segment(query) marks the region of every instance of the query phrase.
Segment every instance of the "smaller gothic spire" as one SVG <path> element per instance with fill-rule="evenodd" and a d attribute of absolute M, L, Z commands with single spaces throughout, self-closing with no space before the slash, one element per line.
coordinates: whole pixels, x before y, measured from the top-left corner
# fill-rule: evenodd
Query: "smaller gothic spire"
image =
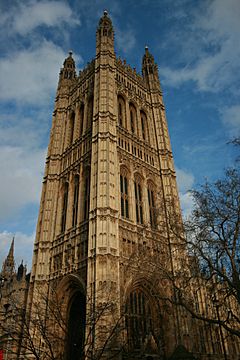
<path fill-rule="evenodd" d="M 2 267 L 2 275 L 4 278 L 8 278 L 12 276 L 14 274 L 15 270 L 14 252 L 14 237 L 13 237 L 9 251 L 9 252 L 6 259 L 5 260 Z"/>
<path fill-rule="evenodd" d="M 65 60 L 63 64 L 63 67 L 60 72 L 60 80 L 64 80 L 63 79 L 67 80 L 71 80 L 76 78 L 76 73 L 75 62 L 72 55 L 73 55 L 73 53 L 70 49 L 69 54 L 69 55 Z"/>
<path fill-rule="evenodd" d="M 17 275 L 17 280 L 20 281 L 25 278 L 26 274 L 26 266 L 23 265 L 23 259 L 22 261 L 19 267 L 18 266 Z"/>
<path fill-rule="evenodd" d="M 145 53 L 143 57 L 142 64 L 142 73 L 143 77 L 149 80 L 152 85 L 150 87 L 155 86 L 154 84 L 155 82 L 158 87 L 159 85 L 158 67 L 157 64 L 155 62 L 153 55 L 149 52 L 149 49 L 147 45 L 145 47 Z"/>
<path fill-rule="evenodd" d="M 104 39 L 102 38 L 111 39 L 113 42 L 114 36 L 114 34 L 112 22 L 108 14 L 108 11 L 104 9 L 103 16 L 100 18 L 99 23 L 97 30 L 97 40 Z"/>

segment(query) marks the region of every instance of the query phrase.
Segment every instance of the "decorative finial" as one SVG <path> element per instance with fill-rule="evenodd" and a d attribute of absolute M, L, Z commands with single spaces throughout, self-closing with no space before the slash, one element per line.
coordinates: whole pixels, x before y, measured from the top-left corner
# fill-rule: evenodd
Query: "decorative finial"
<path fill-rule="evenodd" d="M 107 16 L 108 15 L 108 11 L 106 10 L 104 10 L 104 16 Z"/>
<path fill-rule="evenodd" d="M 147 51 L 148 50 L 148 46 L 146 44 L 145 46 L 145 50 Z"/>
<path fill-rule="evenodd" d="M 69 50 L 69 56 L 72 57 L 73 53 L 73 51 L 71 50 Z"/>

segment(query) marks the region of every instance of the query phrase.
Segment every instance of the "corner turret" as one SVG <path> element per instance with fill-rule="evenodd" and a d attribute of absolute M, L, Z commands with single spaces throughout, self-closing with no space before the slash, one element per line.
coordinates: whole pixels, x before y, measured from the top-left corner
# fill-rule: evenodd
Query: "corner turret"
<path fill-rule="evenodd" d="M 63 81 L 67 81 L 68 82 L 76 78 L 76 73 L 75 62 L 72 56 L 74 52 L 70 51 L 69 50 L 69 55 L 65 60 L 63 64 L 63 68 L 60 71 L 59 79 L 59 83 Z"/>
<path fill-rule="evenodd" d="M 107 10 L 105 10 L 102 17 L 100 18 L 97 30 L 96 36 L 97 54 L 99 49 L 100 50 L 110 48 L 114 49 L 114 32 L 112 22 L 108 14 Z"/>
<path fill-rule="evenodd" d="M 149 52 L 148 46 L 146 46 L 145 49 L 145 53 L 143 57 L 142 64 L 142 74 L 144 79 L 148 81 L 149 87 L 154 88 L 159 88 L 159 82 L 158 69 L 158 65 L 155 63 L 153 55 Z"/>

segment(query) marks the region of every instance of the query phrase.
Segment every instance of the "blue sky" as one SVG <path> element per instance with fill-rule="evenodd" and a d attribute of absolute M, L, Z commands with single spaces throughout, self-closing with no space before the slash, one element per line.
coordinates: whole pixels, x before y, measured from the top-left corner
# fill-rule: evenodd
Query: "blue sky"
<path fill-rule="evenodd" d="M 163 91 L 171 140 L 177 172 L 181 203 L 186 215 L 191 210 L 192 202 L 188 190 L 200 184 L 206 179 L 213 180 L 221 176 L 223 169 L 233 163 L 234 151 L 226 142 L 240 133 L 240 0 L 124 0 L 120 1 L 82 0 L 60 1 L 14 0 L 10 1 L 0 0 L 0 179 L 0 265 L 7 253 L 11 239 L 15 235 L 16 261 L 18 265 L 22 259 L 30 266 L 36 223 L 37 219 L 44 165 L 59 70 L 69 50 L 73 50 L 78 70 L 84 67 L 95 55 L 95 34 L 98 21 L 104 9 L 108 9 L 115 29 L 115 48 L 117 54 L 140 72 L 145 44 L 149 49 L 159 66 L 160 79 Z"/>

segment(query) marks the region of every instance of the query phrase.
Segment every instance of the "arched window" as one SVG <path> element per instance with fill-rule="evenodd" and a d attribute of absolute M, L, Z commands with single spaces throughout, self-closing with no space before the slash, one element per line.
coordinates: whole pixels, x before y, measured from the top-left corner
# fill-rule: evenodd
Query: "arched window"
<path fill-rule="evenodd" d="M 90 97 L 88 101 L 87 114 L 87 119 L 86 130 L 87 130 L 92 127 L 93 117 L 93 97 Z"/>
<path fill-rule="evenodd" d="M 149 185 L 148 188 L 148 197 L 149 213 L 150 223 L 151 227 L 156 229 L 157 226 L 156 215 L 155 200 L 153 187 Z"/>
<path fill-rule="evenodd" d="M 124 127 L 126 126 L 125 118 L 126 114 L 125 101 L 122 96 L 118 96 L 118 120 L 119 126 Z"/>
<path fill-rule="evenodd" d="M 132 104 L 131 103 L 129 107 L 130 113 L 130 125 L 131 131 L 134 135 L 135 134 L 137 133 L 136 122 L 137 117 L 136 116 L 136 109 L 134 105 Z"/>
<path fill-rule="evenodd" d="M 148 141 L 148 134 L 147 119 L 146 115 L 142 110 L 140 113 L 141 118 L 141 122 L 142 136 L 143 140 Z"/>
<path fill-rule="evenodd" d="M 80 107 L 79 114 L 79 120 L 80 124 L 79 135 L 82 136 L 83 130 L 84 113 L 84 104 L 82 103 Z"/>
<path fill-rule="evenodd" d="M 123 111 L 121 102 L 119 102 L 118 105 L 118 113 L 119 125 L 122 126 L 123 126 Z"/>
<path fill-rule="evenodd" d="M 125 312 L 125 319 L 127 332 L 128 342 L 130 349 L 135 350 L 141 349 L 145 341 L 147 336 L 153 333 L 152 324 L 152 318 L 151 309 L 148 298 L 142 290 L 136 289 L 130 293 L 126 303 Z"/>
<path fill-rule="evenodd" d="M 77 224 L 78 211 L 78 207 L 79 189 L 79 175 L 75 175 L 74 178 L 74 194 L 73 203 L 72 220 L 72 226 L 76 226 Z"/>
<path fill-rule="evenodd" d="M 129 218 L 129 203 L 128 184 L 128 179 L 126 174 L 121 174 L 120 177 L 120 183 L 121 201 L 121 216 L 125 218 Z"/>
<path fill-rule="evenodd" d="M 73 141 L 74 132 L 75 118 L 75 112 L 72 112 L 69 120 L 69 145 L 71 145 Z"/>
<path fill-rule="evenodd" d="M 61 220 L 61 232 L 64 232 L 66 227 L 67 210 L 68 202 L 68 190 L 69 186 L 68 182 L 66 182 L 64 183 L 63 198 L 62 215 Z"/>
<path fill-rule="evenodd" d="M 142 224 L 143 224 L 143 210 L 142 193 L 142 189 L 141 182 L 139 178 L 136 178 L 134 182 L 135 199 L 136 211 L 136 219 L 137 223 Z"/>
<path fill-rule="evenodd" d="M 83 212 L 84 216 L 84 220 L 88 220 L 89 216 L 89 211 L 90 193 L 90 174 L 88 173 L 85 178 L 84 191 L 84 207 Z"/>

